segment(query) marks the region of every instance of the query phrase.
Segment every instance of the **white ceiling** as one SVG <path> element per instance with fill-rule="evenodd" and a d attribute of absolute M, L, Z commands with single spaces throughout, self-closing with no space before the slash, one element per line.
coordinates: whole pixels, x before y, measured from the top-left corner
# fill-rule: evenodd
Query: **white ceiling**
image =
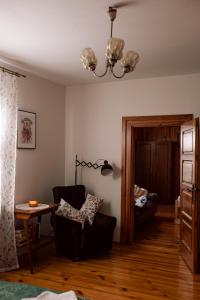
<path fill-rule="evenodd" d="M 101 73 L 104 69 L 104 56 L 106 43 L 110 33 L 110 21 L 106 11 L 108 7 L 119 0 L 111 0 L 9 0 L 0 0 L 0 55 L 1 59 L 23 69 L 62 84 L 74 84 L 118 80 L 109 75 L 101 79 L 94 78 L 92 73 L 83 69 L 80 59 L 81 50 L 86 47 L 94 48 L 98 61 L 97 72 Z M 133 0 L 131 5 L 118 9 L 117 18 L 114 24 L 114 31 L 113 36 L 123 38 L 125 42 L 125 51 L 133 49 L 140 53 L 141 59 L 134 72 L 126 75 L 125 79 L 130 79 L 200 72 L 200 0 Z M 118 72 L 122 71 L 117 67 Z"/>

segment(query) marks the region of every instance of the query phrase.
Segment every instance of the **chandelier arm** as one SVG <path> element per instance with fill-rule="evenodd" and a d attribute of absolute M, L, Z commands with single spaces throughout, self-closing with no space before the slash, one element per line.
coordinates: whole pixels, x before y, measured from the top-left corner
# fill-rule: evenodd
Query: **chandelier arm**
<path fill-rule="evenodd" d="M 124 77 L 125 73 L 124 71 L 123 74 L 119 76 L 115 74 L 112 67 L 110 68 L 111 72 L 115 78 L 119 79 Z"/>
<path fill-rule="evenodd" d="M 92 71 L 96 77 L 103 77 L 107 74 L 108 70 L 108 67 L 110 66 L 106 66 L 106 70 L 105 71 L 102 75 L 98 75 L 95 71 L 96 70 Z"/>

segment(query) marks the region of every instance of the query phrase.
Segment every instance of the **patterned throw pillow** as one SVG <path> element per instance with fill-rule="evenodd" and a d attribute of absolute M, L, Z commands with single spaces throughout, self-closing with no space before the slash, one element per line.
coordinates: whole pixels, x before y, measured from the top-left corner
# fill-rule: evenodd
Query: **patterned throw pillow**
<path fill-rule="evenodd" d="M 148 193 L 148 191 L 146 189 L 142 188 L 141 188 L 137 185 L 135 183 L 134 188 L 134 196 L 136 200 L 138 197 L 145 196 L 146 197 Z"/>
<path fill-rule="evenodd" d="M 86 215 L 87 221 L 88 221 L 90 225 L 92 225 L 96 214 L 97 212 L 100 208 L 103 202 L 103 199 L 97 197 L 92 195 L 88 194 L 86 198 L 86 200 L 82 206 L 80 210 L 82 212 Z"/>
<path fill-rule="evenodd" d="M 68 219 L 81 223 L 83 228 L 86 219 L 86 215 L 84 211 L 81 211 L 73 207 L 67 202 L 62 199 L 61 200 L 60 205 L 56 211 L 56 215 L 60 216 L 65 217 Z"/>

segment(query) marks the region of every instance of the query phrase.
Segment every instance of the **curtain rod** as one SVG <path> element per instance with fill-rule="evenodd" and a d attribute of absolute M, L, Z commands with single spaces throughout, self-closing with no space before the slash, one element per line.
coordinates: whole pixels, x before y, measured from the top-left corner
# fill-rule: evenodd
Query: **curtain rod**
<path fill-rule="evenodd" d="M 10 74 L 14 75 L 18 77 L 22 77 L 26 78 L 26 76 L 17 72 L 15 72 L 6 68 L 2 66 L 0 66 L 0 69 L 4 72 L 6 72 Z"/>

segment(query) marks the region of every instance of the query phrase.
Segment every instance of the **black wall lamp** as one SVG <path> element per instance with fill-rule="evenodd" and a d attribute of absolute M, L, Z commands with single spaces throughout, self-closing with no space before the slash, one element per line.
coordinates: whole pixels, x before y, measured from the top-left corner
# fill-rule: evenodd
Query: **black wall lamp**
<path fill-rule="evenodd" d="M 101 175 L 105 176 L 111 174 L 113 172 L 113 168 L 112 168 L 111 164 L 109 164 L 107 160 L 101 159 L 99 159 L 94 163 L 82 161 L 79 161 L 76 154 L 75 167 L 75 186 L 77 183 L 77 167 L 79 166 L 91 168 L 97 169 L 101 167 Z M 99 161 L 103 161 L 105 163 L 101 164 L 98 164 Z"/>

